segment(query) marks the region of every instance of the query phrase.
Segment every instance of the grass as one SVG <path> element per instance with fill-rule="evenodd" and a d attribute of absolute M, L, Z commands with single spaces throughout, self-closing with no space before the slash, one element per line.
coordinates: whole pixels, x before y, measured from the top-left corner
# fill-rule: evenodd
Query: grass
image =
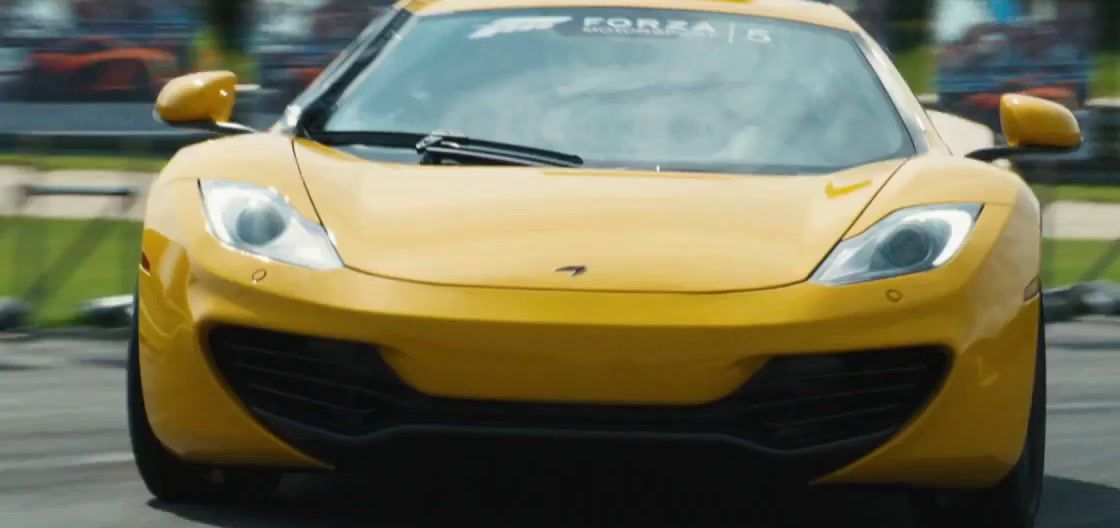
<path fill-rule="evenodd" d="M 0 217 L 0 296 L 13 296 L 28 299 L 28 291 L 44 270 L 48 270 L 46 282 L 41 284 L 43 295 L 41 301 L 36 303 L 36 322 L 45 326 L 55 326 L 67 324 L 75 320 L 77 304 L 88 299 L 131 292 L 135 286 L 136 266 L 141 228 L 139 223 L 118 220 L 104 221 L 44 219 L 17 217 Z M 74 244 L 80 241 L 91 250 L 88 254 L 74 254 L 82 246 Z M 91 226 L 100 232 L 90 232 Z"/>
<path fill-rule="evenodd" d="M 1091 92 L 1094 97 L 1120 97 L 1120 51 L 1113 51 L 1099 54 L 1094 57 L 1094 74 Z"/>
<path fill-rule="evenodd" d="M 1106 203 L 1120 203 L 1120 186 L 1100 186 L 1065 184 L 1055 186 L 1038 184 L 1031 187 L 1041 201 L 1054 201 L 1058 200 Z"/>
<path fill-rule="evenodd" d="M 937 92 L 934 83 L 937 65 L 937 56 L 934 45 L 923 45 L 899 54 L 893 57 L 897 67 L 915 94 L 928 94 Z"/>
<path fill-rule="evenodd" d="M 97 170 L 158 173 L 166 163 L 167 159 L 136 157 L 49 155 L 43 156 L 27 154 L 0 154 L 0 165 L 11 165 L 30 166 L 43 171 L 60 170 Z M 1116 203 L 1120 203 L 1120 187 L 1076 185 L 1036 185 L 1032 187 L 1040 199 Z"/>
<path fill-rule="evenodd" d="M 42 171 L 67 170 L 97 170 L 152 173 L 158 173 L 166 164 L 168 159 L 155 157 L 142 157 L 87 155 L 56 155 L 52 154 L 42 155 L 22 153 L 0 153 L 0 165 L 31 167 Z"/>
<path fill-rule="evenodd" d="M 894 58 L 896 65 L 915 93 L 920 94 L 934 93 L 937 89 L 934 83 L 937 65 L 936 47 L 926 44 L 898 54 Z M 1098 53 L 1093 58 L 1093 75 L 1090 88 L 1090 97 L 1096 98 L 1109 97 L 1120 97 L 1120 52 L 1112 51 Z"/>
<path fill-rule="evenodd" d="M 99 226 L 107 228 L 99 237 L 91 237 L 88 230 L 93 221 L 0 217 L 0 296 L 25 297 L 42 270 L 50 270 L 43 297 L 36 305 L 36 321 L 43 326 L 57 326 L 71 323 L 76 320 L 76 306 L 82 301 L 98 297 L 130 293 L 134 289 L 138 246 L 141 228 L 138 223 L 123 221 L 97 221 Z M 1049 240 L 1047 244 L 1047 288 L 1076 283 L 1110 247 L 1109 241 L 1091 241 Z M 88 256 L 68 254 L 79 239 L 91 242 L 95 247 Z M 1120 260 L 1110 266 L 1100 278 L 1120 283 Z"/>
<path fill-rule="evenodd" d="M 1057 287 L 1080 282 L 1084 276 L 1108 250 L 1111 244 L 1107 241 L 1055 240 L 1048 240 L 1044 248 L 1047 257 L 1044 278 L 1047 288 Z M 1100 279 L 1120 283 L 1120 259 L 1116 259 L 1099 277 L 1087 277 L 1091 279 Z"/>

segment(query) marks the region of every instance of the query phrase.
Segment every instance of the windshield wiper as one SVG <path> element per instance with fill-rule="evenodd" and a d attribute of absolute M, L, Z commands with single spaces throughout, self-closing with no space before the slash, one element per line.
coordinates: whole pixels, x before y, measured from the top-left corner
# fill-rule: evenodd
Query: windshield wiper
<path fill-rule="evenodd" d="M 425 137 L 414 146 L 417 152 L 433 163 L 439 163 L 442 159 L 469 160 L 473 159 L 511 165 L 575 167 L 584 165 L 583 159 L 576 155 L 516 144 L 495 142 L 473 139 L 466 136 L 439 132 L 433 132 Z"/>
<path fill-rule="evenodd" d="M 463 135 L 441 132 L 422 134 L 403 132 L 372 132 L 317 132 L 312 138 L 325 144 L 336 145 L 352 145 L 356 144 L 397 148 L 411 148 L 423 156 L 421 163 L 438 164 L 445 160 L 489 162 L 500 165 L 534 166 L 578 167 L 583 165 L 583 159 L 576 155 L 517 144 L 474 139 Z"/>

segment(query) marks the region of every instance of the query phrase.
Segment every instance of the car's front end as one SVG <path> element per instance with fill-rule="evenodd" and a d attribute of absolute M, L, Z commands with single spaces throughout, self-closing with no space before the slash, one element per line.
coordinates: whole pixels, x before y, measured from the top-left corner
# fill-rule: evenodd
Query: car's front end
<path fill-rule="evenodd" d="M 191 462 L 296 467 L 353 467 L 382 454 L 387 441 L 417 435 L 477 435 L 707 442 L 737 447 L 742 455 L 772 464 L 772 474 L 825 483 L 897 483 L 933 487 L 986 487 L 998 482 L 1018 460 L 1026 428 L 1039 312 L 1035 266 L 1007 267 L 1013 259 L 1037 259 L 1037 205 L 1026 195 L 992 193 L 952 260 L 930 271 L 844 285 L 809 279 L 747 291 L 651 292 L 609 287 L 580 291 L 580 278 L 548 268 L 539 271 L 558 287 L 489 287 L 387 277 L 341 265 L 318 269 L 266 259 L 220 241 L 196 178 L 176 176 L 180 169 L 218 174 L 237 168 L 210 166 L 189 152 L 169 168 L 172 177 L 154 189 L 143 248 L 145 267 L 140 284 L 140 358 L 151 427 L 167 447 Z M 960 192 L 951 181 L 930 186 L 931 177 L 916 160 L 881 192 L 889 198 L 922 190 L 929 203 L 960 203 Z M 268 180 L 296 211 L 316 217 L 290 160 L 255 160 L 268 175 L 245 180 Z M 850 241 L 894 212 L 872 204 L 843 238 Z M 286 142 L 286 138 L 228 140 L 242 155 Z M 335 171 L 370 171 L 367 161 L 328 156 L 307 163 L 332 163 Z M 653 174 L 631 176 L 667 180 L 681 191 L 716 182 Z M 649 267 L 661 265 L 657 251 L 649 252 Z M 866 200 L 858 193 L 837 199 Z M 825 181 L 813 185 L 825 197 Z M 584 279 L 598 273 L 592 262 Z"/>
<path fill-rule="evenodd" d="M 1069 149 L 1081 140 L 1073 115 L 1060 106 L 1027 97 L 1004 99 L 1009 147 L 988 147 L 970 155 L 944 139 L 880 48 L 840 10 L 808 2 L 695 2 L 693 10 L 635 0 L 604 6 L 527 6 L 517 0 L 445 0 L 404 5 L 374 22 L 290 107 L 271 132 L 207 142 L 179 151 L 152 188 L 144 232 L 136 334 L 130 366 L 130 408 L 138 465 L 154 495 L 180 500 L 190 487 L 216 489 L 196 475 L 200 466 L 274 486 L 278 478 L 243 469 L 359 469 L 431 440 L 525 444 L 684 445 L 688 453 L 720 452 L 749 462 L 753 476 L 803 483 L 908 486 L 936 512 L 1018 528 L 1032 525 L 1041 488 L 1045 433 L 1045 354 L 1041 316 L 1039 203 L 1023 180 L 989 161 L 1020 148 Z M 160 95 L 156 112 L 166 122 L 232 133 L 253 132 L 230 122 L 237 77 L 226 71 L 175 79 Z M 939 495 L 942 490 L 973 491 L 964 502 Z"/>

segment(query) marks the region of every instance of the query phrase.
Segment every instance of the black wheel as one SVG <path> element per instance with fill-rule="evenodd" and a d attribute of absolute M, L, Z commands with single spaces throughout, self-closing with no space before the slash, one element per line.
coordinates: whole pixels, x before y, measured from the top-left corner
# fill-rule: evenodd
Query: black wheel
<path fill-rule="evenodd" d="M 1044 479 L 1047 389 L 1046 378 L 1046 351 L 1044 323 L 1040 319 L 1036 361 L 1036 372 L 1026 442 L 1020 459 L 1009 475 L 996 487 L 979 493 L 960 496 L 949 496 L 933 493 L 922 493 L 914 497 L 913 503 L 916 517 L 920 526 L 936 527 L 955 526 L 983 526 L 991 528 L 1033 528 L 1041 502 Z"/>
<path fill-rule="evenodd" d="M 160 500 L 168 502 L 244 502 L 260 500 L 270 497 L 279 485 L 283 473 L 261 469 L 241 468 L 216 468 L 189 463 L 180 459 L 162 445 L 152 430 L 147 415 L 141 387 L 137 326 L 138 306 L 134 301 L 132 330 L 128 351 L 127 376 L 127 404 L 129 431 L 136 465 L 143 481 L 151 494 Z"/>

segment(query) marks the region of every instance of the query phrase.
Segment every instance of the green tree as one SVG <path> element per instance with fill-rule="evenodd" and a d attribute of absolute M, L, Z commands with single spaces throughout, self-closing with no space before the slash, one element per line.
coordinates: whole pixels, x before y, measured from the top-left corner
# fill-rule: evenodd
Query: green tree
<path fill-rule="evenodd" d="M 256 68 L 248 49 L 249 24 L 253 0 L 205 0 L 207 26 L 195 37 L 192 47 L 192 59 L 194 70 L 211 70 L 224 69 L 237 73 L 242 82 L 253 82 L 256 77 Z"/>
<path fill-rule="evenodd" d="M 1055 0 L 1060 4 L 1092 4 L 1094 9 L 1093 13 L 1098 25 L 1094 28 L 1098 49 L 1106 51 L 1120 51 L 1120 0 Z"/>
<path fill-rule="evenodd" d="M 239 53 L 245 52 L 245 38 L 247 23 L 249 19 L 249 11 L 252 7 L 250 0 L 207 0 L 208 19 L 220 46 L 225 51 Z"/>
<path fill-rule="evenodd" d="M 1107 50 L 1120 52 L 1120 1 L 1116 0 L 1096 0 L 1096 15 L 1097 19 L 1100 23 L 1098 37 L 1100 47 Z"/>
<path fill-rule="evenodd" d="M 932 10 L 933 0 L 896 0 L 889 3 L 887 15 L 890 22 L 904 22 L 928 19 Z"/>
<path fill-rule="evenodd" d="M 934 0 L 888 0 L 886 16 L 887 30 L 892 51 L 896 53 L 904 53 L 927 44 L 929 40 L 930 28 Z"/>

